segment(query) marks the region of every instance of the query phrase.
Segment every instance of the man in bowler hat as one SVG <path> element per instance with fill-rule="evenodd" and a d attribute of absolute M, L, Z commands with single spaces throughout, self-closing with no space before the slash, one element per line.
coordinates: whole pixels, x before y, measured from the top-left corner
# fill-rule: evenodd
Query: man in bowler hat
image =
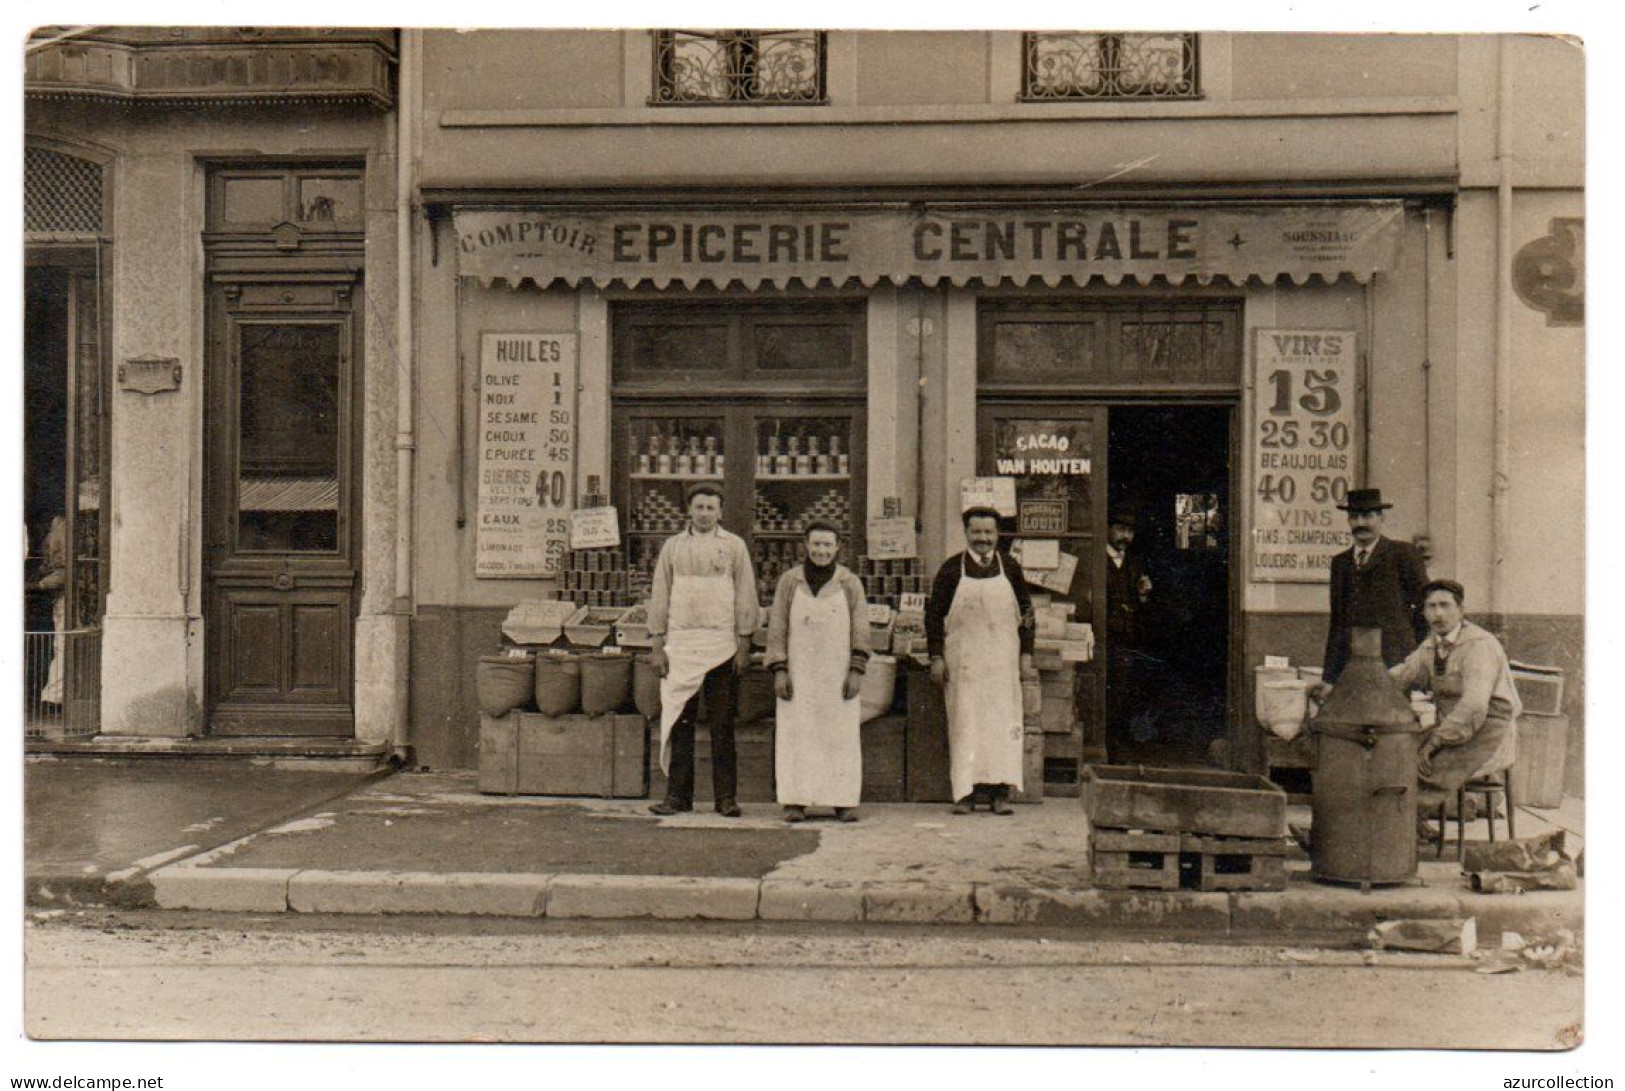
<path fill-rule="evenodd" d="M 1415 546 L 1382 536 L 1384 513 L 1393 506 L 1383 501 L 1380 489 L 1350 489 L 1346 502 L 1337 506 L 1347 512 L 1354 545 L 1333 558 L 1330 571 L 1330 620 L 1323 663 L 1323 682 L 1334 683 L 1349 659 L 1351 630 L 1357 626 L 1382 629 L 1382 658 L 1388 667 L 1404 661 L 1426 636 L 1429 629 L 1421 609 L 1428 577 L 1425 561 Z"/>

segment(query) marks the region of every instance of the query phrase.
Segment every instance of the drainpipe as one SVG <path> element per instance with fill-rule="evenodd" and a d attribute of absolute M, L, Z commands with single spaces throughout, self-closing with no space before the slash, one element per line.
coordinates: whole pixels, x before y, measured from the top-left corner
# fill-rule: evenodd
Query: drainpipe
<path fill-rule="evenodd" d="M 409 655 L 410 620 L 413 610 L 413 562 L 416 357 L 412 291 L 416 270 L 413 260 L 414 183 L 416 163 L 416 121 L 421 35 L 416 29 L 401 29 L 396 123 L 396 250 L 397 264 L 396 345 L 397 398 L 395 450 L 396 474 L 395 595 L 392 611 L 397 618 L 397 639 L 408 641 L 404 654 Z M 397 752 L 406 746 L 411 701 L 405 674 L 396 678 L 391 738 Z"/>
<path fill-rule="evenodd" d="M 1512 296 L 1512 149 L 1510 117 L 1512 94 L 1511 36 L 1503 36 L 1498 43 L 1497 160 L 1498 165 L 1496 271 L 1496 341 L 1494 358 L 1493 470 L 1490 493 L 1491 521 L 1490 593 L 1488 597 L 1491 612 L 1498 616 L 1504 607 L 1505 575 L 1502 570 L 1509 528 L 1507 497 L 1510 481 L 1511 330 Z"/>

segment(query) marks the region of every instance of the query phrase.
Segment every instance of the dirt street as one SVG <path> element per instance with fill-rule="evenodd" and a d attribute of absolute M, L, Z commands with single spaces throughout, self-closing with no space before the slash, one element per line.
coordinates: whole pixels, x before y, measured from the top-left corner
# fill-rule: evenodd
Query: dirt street
<path fill-rule="evenodd" d="M 42 1038 L 277 1039 L 433 1041 L 951 1043 L 1505 1048 L 1550 1049 L 1573 1045 L 1581 1020 L 1582 980 L 1556 971 L 1476 974 L 1472 960 L 1443 956 L 1145 942 L 1093 942 L 1036 930 L 729 925 L 306 918 L 74 912 L 36 916 L 26 930 L 25 1027 Z"/>

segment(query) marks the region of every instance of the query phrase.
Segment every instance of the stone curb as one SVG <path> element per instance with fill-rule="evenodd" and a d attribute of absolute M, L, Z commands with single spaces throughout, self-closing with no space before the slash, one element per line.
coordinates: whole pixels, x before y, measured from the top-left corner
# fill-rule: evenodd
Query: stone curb
<path fill-rule="evenodd" d="M 1293 884 L 1285 892 L 1177 892 L 1050 888 L 1011 883 L 720 878 L 637 875 L 395 872 L 200 866 L 198 857 L 167 865 L 131 883 L 29 877 L 30 905 L 109 904 L 108 891 L 117 886 L 123 907 L 255 912 L 289 912 L 375 915 L 398 914 L 624 919 L 897 923 L 1051 927 L 1110 933 L 1176 933 L 1182 938 L 1249 936 L 1347 940 L 1361 937 L 1379 920 L 1474 917 L 1486 945 L 1494 946 L 1503 930 L 1537 934 L 1559 927 L 1582 930 L 1584 891 L 1497 896 L 1430 888 L 1396 888 L 1334 896 L 1324 888 Z"/>

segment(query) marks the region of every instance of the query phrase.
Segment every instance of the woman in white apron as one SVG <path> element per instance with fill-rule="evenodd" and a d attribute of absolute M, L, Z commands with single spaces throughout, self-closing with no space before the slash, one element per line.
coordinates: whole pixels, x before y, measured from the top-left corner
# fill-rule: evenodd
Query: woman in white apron
<path fill-rule="evenodd" d="M 1024 782 L 1021 677 L 1032 670 L 1030 653 L 1023 651 L 1021 628 L 1024 609 L 1015 581 L 1022 579 L 1016 562 L 997 551 L 997 514 L 990 509 L 971 509 L 963 514 L 969 551 L 946 561 L 935 582 L 928 618 L 928 637 L 942 640 L 940 654 L 933 650 L 932 674 L 946 689 L 950 768 L 955 813 L 968 813 L 984 790 L 994 814 L 1011 815 L 1007 796 Z"/>
<path fill-rule="evenodd" d="M 807 562 L 786 571 L 778 582 L 770 616 L 766 663 L 774 672 L 777 697 L 775 752 L 777 796 L 788 822 L 804 821 L 809 807 L 832 807 L 837 821 L 855 821 L 862 788 L 860 690 L 867 659 L 868 624 L 863 586 L 856 576 L 835 561 L 840 542 L 838 531 L 826 523 L 813 523 L 806 531 Z"/>

